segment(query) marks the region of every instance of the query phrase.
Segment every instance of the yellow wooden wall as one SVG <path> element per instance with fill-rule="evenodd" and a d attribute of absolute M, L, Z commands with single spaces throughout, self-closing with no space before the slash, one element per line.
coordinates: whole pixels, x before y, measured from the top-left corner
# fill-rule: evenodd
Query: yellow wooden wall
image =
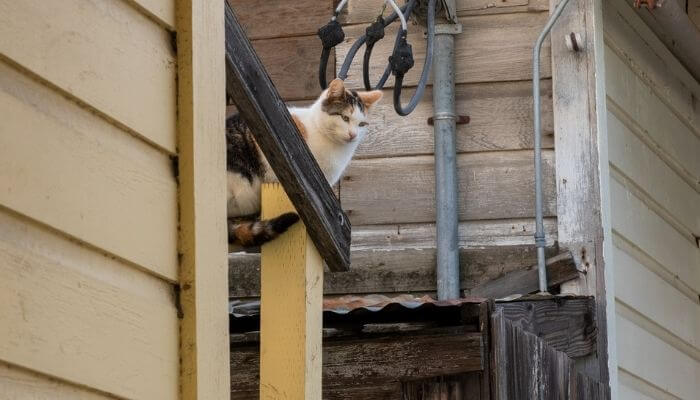
<path fill-rule="evenodd" d="M 181 277 L 179 254 L 191 249 L 179 249 L 179 197 L 189 194 L 179 191 L 173 161 L 184 156 L 178 153 L 179 134 L 202 133 L 200 129 L 183 129 L 178 121 L 178 58 L 174 45 L 177 7 L 194 9 L 188 0 L 22 0 L 0 0 L 0 399 L 175 399 L 180 397 L 180 324 L 173 292 Z M 222 220 L 219 237 L 209 236 L 213 243 L 221 242 L 221 264 L 225 266 L 225 237 Z M 221 191 L 212 194 L 211 210 L 223 211 L 223 179 Z M 220 121 L 209 123 L 210 132 L 223 127 L 223 108 L 219 109 Z M 223 4 L 212 17 L 221 19 L 219 32 L 223 30 Z M 223 88 L 210 94 L 223 104 Z M 220 320 L 226 322 L 225 287 Z M 223 67 L 220 76 L 210 80 L 223 87 Z M 223 49 L 223 33 L 215 37 Z M 219 160 L 223 178 L 223 146 Z M 193 14 L 210 12 L 204 6 Z M 186 107 L 194 108 L 201 96 Z"/>

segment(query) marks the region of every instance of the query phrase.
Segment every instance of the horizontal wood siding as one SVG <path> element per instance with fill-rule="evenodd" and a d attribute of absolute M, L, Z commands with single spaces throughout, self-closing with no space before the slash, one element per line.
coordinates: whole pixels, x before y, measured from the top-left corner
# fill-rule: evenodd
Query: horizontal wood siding
<path fill-rule="evenodd" d="M 700 86 L 641 21 L 630 7 L 622 2 L 605 2 L 605 49 L 611 198 L 612 202 L 613 264 L 615 271 L 615 294 L 619 395 L 621 399 L 695 399 L 700 389 L 700 251 L 698 240 L 700 236 L 700 112 L 697 101 L 700 96 Z"/>
<path fill-rule="evenodd" d="M 58 2 L 0 0 L 0 203 L 0 395 L 0 399 L 177 399 L 180 391 L 179 323 L 173 285 L 178 279 L 178 190 L 172 159 L 176 152 L 176 68 L 173 44 L 174 8 L 173 0 L 125 0 L 109 1 L 69 0 Z"/>
<path fill-rule="evenodd" d="M 470 117 L 470 123 L 457 126 L 460 239 L 463 288 L 468 289 L 534 263 L 532 231 L 534 212 L 533 144 L 531 78 L 531 46 L 547 18 L 548 1 L 539 0 L 508 0 L 496 3 L 480 0 L 459 0 L 457 6 L 464 32 L 456 37 L 456 112 Z M 384 99 L 371 111 L 370 131 L 338 186 L 341 203 L 353 225 L 350 272 L 326 275 L 326 293 L 353 293 L 435 291 L 435 193 L 433 129 L 426 121 L 432 116 L 432 94 L 430 85 L 415 111 L 408 117 L 397 116 L 391 103 L 393 78 L 389 79 Z M 320 94 L 317 75 L 321 44 L 315 33 L 332 15 L 333 1 L 267 2 L 263 5 L 245 0 L 229 0 L 251 38 L 254 46 L 283 97 L 293 105 L 307 105 Z M 556 238 L 556 202 L 550 56 L 548 41 L 542 54 L 543 134 L 545 185 L 545 210 L 550 241 L 549 251 L 553 251 Z M 382 8 L 382 0 L 350 0 L 339 19 L 344 25 L 346 40 L 336 47 L 331 73 L 338 72 L 351 45 Z M 233 260 L 232 264 L 231 293 L 235 296 L 249 296 L 258 294 L 258 275 L 255 267 Z M 421 27 L 412 23 L 409 33 L 416 65 L 406 77 L 405 99 L 411 95 L 425 55 L 425 43 Z M 387 38 L 374 47 L 371 75 L 375 81 L 390 55 L 396 24 L 387 31 Z M 361 48 L 345 82 L 348 86 L 361 90 Z M 274 24 L 267 23 L 274 14 L 285 16 Z"/>

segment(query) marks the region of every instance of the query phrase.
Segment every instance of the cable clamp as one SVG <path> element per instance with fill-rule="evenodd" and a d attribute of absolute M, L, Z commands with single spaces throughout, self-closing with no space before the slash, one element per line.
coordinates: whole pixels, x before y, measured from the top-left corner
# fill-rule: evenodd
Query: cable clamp
<path fill-rule="evenodd" d="M 456 23 L 458 24 L 436 24 L 435 29 L 435 33 L 436 35 L 443 34 L 449 34 L 454 35 L 461 34 L 463 30 L 462 29 L 462 24 Z"/>

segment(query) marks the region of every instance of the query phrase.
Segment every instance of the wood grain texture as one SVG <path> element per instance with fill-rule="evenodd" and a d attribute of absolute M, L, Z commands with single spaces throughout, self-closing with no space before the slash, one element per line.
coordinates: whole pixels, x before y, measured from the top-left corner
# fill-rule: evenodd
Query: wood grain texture
<path fill-rule="evenodd" d="M 565 353 L 571 358 L 576 358 L 588 355 L 595 352 L 595 345 L 597 330 L 595 316 L 595 301 L 593 297 L 563 298 L 556 299 L 530 300 L 503 302 L 498 302 L 494 305 L 496 310 L 502 310 L 504 317 L 510 321 L 514 326 L 518 326 L 542 339 L 546 345 Z"/>
<path fill-rule="evenodd" d="M 318 29 L 327 23 L 333 14 L 334 0 L 300 0 L 296 1 L 278 0 L 257 1 L 253 0 L 228 0 L 239 19 L 249 39 L 273 38 L 315 35 Z"/>
<path fill-rule="evenodd" d="M 122 131 L 53 91 L 0 62 L 0 114 L 3 121 L 0 130 L 0 204 L 73 237 L 172 281 L 177 280 L 177 189 L 169 157 L 140 140 Z"/>
<path fill-rule="evenodd" d="M 498 278 L 481 284 L 465 292 L 465 295 L 477 296 L 487 298 L 503 298 L 517 294 L 526 294 L 538 292 L 539 286 L 537 265 L 533 265 L 528 268 L 519 269 L 508 273 Z M 560 285 L 565 282 L 578 278 L 579 273 L 576 268 L 573 258 L 569 252 L 567 252 L 549 258 L 546 260 L 548 288 Z"/>
<path fill-rule="evenodd" d="M 340 273 L 327 273 L 324 280 L 324 294 L 367 293 L 396 293 L 418 291 L 431 292 L 436 290 L 436 272 L 435 228 L 433 224 L 417 225 L 359 226 L 353 229 L 352 265 L 349 271 Z M 534 232 L 534 220 L 505 220 L 501 221 L 474 221 L 459 224 L 459 234 L 461 285 L 462 289 L 471 289 L 535 263 L 536 256 L 532 240 Z M 260 260 L 258 255 L 242 255 L 236 254 L 229 257 L 229 284 L 231 297 L 257 297 L 260 292 Z M 554 255 L 556 251 L 556 220 L 545 218 L 545 228 L 548 238 L 547 253 Z"/>
<path fill-rule="evenodd" d="M 696 27 L 700 30 L 700 1 L 698 0 L 688 0 L 688 13 L 689 17 Z"/>
<path fill-rule="evenodd" d="M 432 156 L 416 156 L 385 159 L 356 160 L 352 162 L 341 181 L 341 203 L 354 225 L 372 224 L 431 222 L 435 220 L 434 192 L 435 188 L 434 162 Z M 457 156 L 458 179 L 460 202 L 458 213 L 460 221 L 507 218 L 526 218 L 534 216 L 534 186 L 532 155 L 529 151 L 462 154 Z M 553 164 L 553 152 L 544 151 L 543 158 L 544 216 L 554 216 L 556 205 Z"/>
<path fill-rule="evenodd" d="M 171 31 L 175 31 L 175 0 L 124 0 L 129 2 L 167 29 Z"/>
<path fill-rule="evenodd" d="M 226 3 L 226 90 L 234 99 L 242 117 L 254 135 L 259 145 L 306 226 L 318 250 L 331 270 L 336 271 L 346 270 L 349 264 L 350 224 L 320 169 L 300 135 L 277 91 L 244 33 L 228 3 Z"/>
<path fill-rule="evenodd" d="M 256 40 L 252 42 L 254 48 L 261 60 L 281 97 L 286 100 L 293 100 L 316 99 L 321 92 L 318 80 L 319 63 L 322 49 L 321 42 L 317 36 L 300 36 L 296 37 Z M 335 76 L 335 51 L 331 51 L 327 68 L 327 79 L 329 83 Z"/>
<path fill-rule="evenodd" d="M 456 114 L 470 116 L 470 123 L 456 126 L 456 149 L 458 153 L 469 152 L 529 149 L 533 147 L 532 97 L 531 82 L 503 82 L 476 84 L 461 84 L 456 86 Z M 396 113 L 391 102 L 391 91 L 385 90 L 384 99 L 372 109 L 370 116 L 370 130 L 362 143 L 358 148 L 355 158 L 372 158 L 432 154 L 434 150 L 434 137 L 432 128 L 427 124 L 428 117 L 432 117 L 432 91 L 429 87 L 414 112 L 409 117 L 400 117 Z M 542 83 L 543 95 L 542 110 L 543 136 L 543 148 L 554 148 L 551 103 L 550 82 L 546 80 Z"/>
<path fill-rule="evenodd" d="M 0 276 L 0 333 L 0 360 L 75 384 L 132 399 L 176 398 L 178 394 L 179 376 L 177 318 L 171 286 L 161 280 L 134 269 L 112 258 L 80 245 L 54 231 L 40 227 L 21 217 L 3 210 L 0 215 Z M 7 394 L 2 384 L 1 396 Z"/>
<path fill-rule="evenodd" d="M 0 56 L 16 63 L 52 86 L 102 115 L 168 152 L 175 153 L 175 128 L 175 81 L 176 67 L 169 33 L 131 6 L 121 1 L 105 2 L 88 2 L 81 0 L 69 0 L 62 2 L 47 2 L 39 0 L 17 1 L 3 0 L 0 6 L 4 10 L 0 14 Z"/>
<path fill-rule="evenodd" d="M 293 225 L 283 236 L 262 246 L 261 253 L 260 386 L 260 398 L 302 399 L 321 400 L 321 377 L 323 294 L 323 260 L 316 249 L 303 223 Z M 269 219 L 295 210 L 281 185 L 276 183 L 262 185 L 261 219 Z"/>
<path fill-rule="evenodd" d="M 532 78 L 532 45 L 547 19 L 547 13 L 533 13 L 507 14 L 469 17 L 459 19 L 463 26 L 463 33 L 455 37 L 455 83 L 462 83 L 527 80 Z M 412 44 L 415 66 L 405 76 L 403 84 L 407 86 L 415 86 L 420 75 L 425 56 L 425 41 L 420 27 L 416 25 L 409 25 L 408 41 Z M 338 72 L 353 42 L 365 32 L 365 26 L 354 26 L 345 28 L 346 40 L 336 47 L 336 72 Z M 347 87 L 358 88 L 364 87 L 362 81 L 362 50 L 350 69 L 346 83 Z M 382 40 L 375 45 L 372 55 L 372 60 L 387 60 L 393 50 L 393 40 Z M 548 43 L 542 50 L 542 78 L 552 76 L 548 61 L 550 57 Z M 370 74 L 373 82 L 382 74 L 386 66 L 386 62 L 373 62 L 370 66 Z M 392 25 L 386 32 L 387 37 L 394 37 L 399 25 Z M 387 81 L 386 88 L 393 87 L 393 77 Z"/>
<path fill-rule="evenodd" d="M 457 334 L 408 334 L 400 336 L 380 336 L 371 338 L 324 341 L 323 352 L 323 399 L 353 399 L 364 398 L 397 399 L 396 393 L 400 393 L 400 380 L 417 379 L 480 370 L 482 359 L 481 333 L 461 333 Z M 231 399 L 257 399 L 258 361 L 259 357 L 257 346 L 242 346 L 238 348 L 233 346 L 231 353 L 232 382 L 237 382 L 231 388 Z M 383 397 L 375 397 L 378 391 Z M 391 395 L 392 386 L 396 392 Z"/>
<path fill-rule="evenodd" d="M 456 3 L 458 16 L 465 16 L 491 14 L 518 13 L 536 11 L 547 11 L 550 2 L 542 0 L 506 0 L 497 2 L 486 0 L 457 0 Z M 369 23 L 374 21 L 382 8 L 383 0 L 350 0 L 345 8 L 339 17 L 340 21 L 345 24 L 350 24 Z M 391 14 L 391 10 L 387 9 L 385 15 Z"/>
<path fill-rule="evenodd" d="M 178 99 L 179 241 L 180 270 L 179 283 L 182 318 L 180 325 L 180 398 L 196 400 L 226 399 L 229 387 L 227 293 L 226 274 L 227 231 L 226 224 L 225 131 L 226 82 L 224 9 L 222 1 L 177 0 Z"/>
<path fill-rule="evenodd" d="M 0 393 L 0 400 L 15 400 L 19 399 L 32 400 L 116 400 L 117 398 L 68 384 L 59 380 L 38 374 L 16 367 L 0 362 L 0 386 L 2 390 Z"/>

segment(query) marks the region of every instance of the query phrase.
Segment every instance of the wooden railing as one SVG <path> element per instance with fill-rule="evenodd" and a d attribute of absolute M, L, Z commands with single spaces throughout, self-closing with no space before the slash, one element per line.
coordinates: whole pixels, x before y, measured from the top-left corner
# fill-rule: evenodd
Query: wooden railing
<path fill-rule="evenodd" d="M 226 1 L 226 59 L 227 95 L 233 99 L 241 116 L 251 130 L 257 142 L 279 180 L 280 184 L 264 184 L 262 188 L 262 218 L 269 218 L 295 209 L 304 223 L 294 226 L 279 238 L 263 246 L 261 250 L 261 320 L 260 399 L 321 399 L 321 349 L 322 327 L 323 271 L 324 259 L 331 271 L 345 271 L 349 269 L 350 224 L 320 169 L 298 131 L 286 107 L 241 27 L 230 5 Z"/>

